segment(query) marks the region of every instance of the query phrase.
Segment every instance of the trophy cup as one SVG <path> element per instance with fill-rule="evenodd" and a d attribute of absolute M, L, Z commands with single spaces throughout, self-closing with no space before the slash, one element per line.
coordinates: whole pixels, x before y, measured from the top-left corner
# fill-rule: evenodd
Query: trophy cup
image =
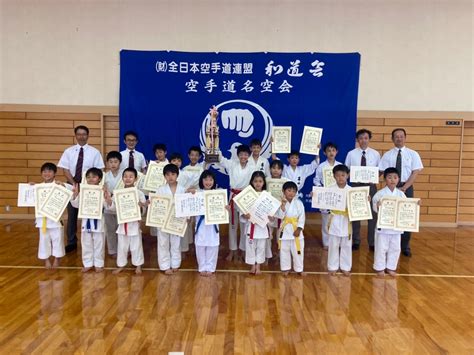
<path fill-rule="evenodd" d="M 205 163 L 215 163 L 219 162 L 219 157 L 220 153 L 219 146 L 219 128 L 217 124 L 218 111 L 214 105 L 210 110 L 210 119 L 208 124 L 206 128 L 206 140 Z"/>

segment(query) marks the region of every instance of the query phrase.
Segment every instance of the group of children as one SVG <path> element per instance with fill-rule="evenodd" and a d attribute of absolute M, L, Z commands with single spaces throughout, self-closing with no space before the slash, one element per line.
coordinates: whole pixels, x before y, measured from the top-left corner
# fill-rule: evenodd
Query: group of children
<path fill-rule="evenodd" d="M 299 274 L 303 274 L 305 210 L 298 194 L 308 177 L 315 173 L 314 182 L 315 186 L 324 186 L 323 169 L 331 167 L 337 188 L 348 189 L 349 167 L 336 161 L 337 147 L 334 143 L 326 143 L 322 150 L 328 159 L 320 165 L 318 155 L 310 164 L 299 166 L 299 152 L 293 150 L 288 156 L 288 165 L 284 165 L 274 154 L 271 164 L 260 156 L 261 142 L 253 139 L 250 146 L 240 145 L 237 149 L 238 160 L 225 159 L 221 154 L 218 164 L 228 172 L 230 185 L 229 251 L 226 260 L 239 259 L 245 252 L 245 262 L 251 266 L 250 274 L 261 274 L 261 266 L 272 256 L 272 239 L 278 246 L 281 271 L 287 276 L 292 269 Z M 136 273 L 141 273 L 144 259 L 140 222 L 117 224 L 116 207 L 112 196 L 116 187 L 130 188 L 136 186 L 138 174 L 146 171 L 143 155 L 134 149 L 139 139 L 136 133 L 128 132 L 123 136 L 127 149 L 122 152 L 112 151 L 107 154 L 107 174 L 96 168 L 88 169 L 85 176 L 88 184 L 99 185 L 104 178 L 104 212 L 101 220 L 82 219 L 82 247 L 83 273 L 93 269 L 100 273 L 104 267 L 105 243 L 109 256 L 116 257 L 117 268 L 113 273 L 120 273 L 128 262 L 129 253 Z M 194 241 L 199 273 L 204 276 L 212 275 L 216 269 L 220 237 L 219 225 L 205 225 L 203 215 L 188 220 L 186 235 L 182 237 L 163 232 L 160 228 L 150 232 L 157 237 L 157 254 L 159 269 L 166 274 L 174 274 L 181 265 L 182 253 L 189 250 L 189 245 Z M 190 164 L 181 170 L 183 159 L 179 153 L 172 154 L 168 162 L 165 144 L 155 144 L 154 149 L 156 161 L 166 163 L 163 172 L 166 183 L 158 189 L 157 194 L 171 196 L 180 193 L 217 189 L 215 174 L 200 160 L 202 155 L 199 147 L 191 147 L 188 152 Z M 328 273 L 332 275 L 339 271 L 349 277 L 352 265 L 351 225 L 346 211 L 321 211 L 323 248 L 328 251 Z M 266 190 L 267 178 L 288 180 L 282 186 L 281 205 L 274 216 L 269 216 L 269 224 L 265 227 L 251 223 L 249 214 L 241 214 L 232 199 L 250 184 L 258 194 Z M 45 260 L 46 268 L 58 267 L 60 258 L 65 255 L 60 224 L 40 216 L 35 222 L 40 231 L 40 237 L 38 257 Z M 400 253 L 400 240 L 401 232 L 392 230 L 379 230 L 376 237 L 374 267 L 378 275 L 395 274 Z M 374 211 L 379 207 L 381 198 L 386 195 L 405 196 L 397 187 L 400 178 L 397 169 L 389 168 L 384 171 L 386 186 L 375 195 L 372 202 Z M 46 162 L 41 168 L 42 180 L 47 183 L 55 182 L 56 166 Z M 138 189 L 140 206 L 144 214 L 149 202 L 144 193 Z M 74 185 L 71 203 L 76 208 L 79 204 L 79 187 Z M 55 258 L 51 265 L 50 256 Z"/>

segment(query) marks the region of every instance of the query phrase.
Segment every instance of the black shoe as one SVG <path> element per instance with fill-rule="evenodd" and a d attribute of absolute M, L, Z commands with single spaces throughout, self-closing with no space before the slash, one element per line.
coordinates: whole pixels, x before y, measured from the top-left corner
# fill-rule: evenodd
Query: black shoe
<path fill-rule="evenodd" d="M 358 244 L 353 244 L 352 247 L 352 251 L 356 251 L 359 250 L 360 245 Z"/>
<path fill-rule="evenodd" d="M 369 246 L 369 251 L 374 252 L 375 250 L 374 246 Z"/>
<path fill-rule="evenodd" d="M 77 250 L 77 244 L 70 244 L 66 246 L 65 249 L 66 253 L 69 253 L 74 251 Z"/>
<path fill-rule="evenodd" d="M 403 253 L 404 256 L 411 257 L 412 255 L 411 251 L 409 250 L 404 250 Z"/>

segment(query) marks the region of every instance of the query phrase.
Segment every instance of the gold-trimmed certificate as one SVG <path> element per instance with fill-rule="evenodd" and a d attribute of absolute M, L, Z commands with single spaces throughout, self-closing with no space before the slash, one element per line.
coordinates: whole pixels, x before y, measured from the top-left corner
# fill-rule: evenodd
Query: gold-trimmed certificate
<path fill-rule="evenodd" d="M 102 219 L 104 195 L 103 187 L 99 185 L 90 185 L 81 183 L 80 186 L 79 199 L 79 203 L 78 218 L 95 219 Z"/>
<path fill-rule="evenodd" d="M 168 195 L 149 194 L 149 205 L 147 211 L 146 221 L 146 225 L 151 227 L 162 228 L 164 224 L 168 211 L 172 204 L 172 197 Z"/>
<path fill-rule="evenodd" d="M 54 183 L 47 196 L 45 200 L 42 204 L 39 211 L 41 215 L 49 218 L 57 222 L 60 220 L 63 213 L 71 199 L 72 198 L 73 192 L 61 185 Z"/>
<path fill-rule="evenodd" d="M 300 148 L 300 153 L 314 155 L 319 155 L 319 147 L 321 140 L 323 129 L 315 127 L 308 126 L 304 126 L 303 136 L 302 136 Z"/>
<path fill-rule="evenodd" d="M 18 193 L 17 206 L 20 207 L 34 207 L 35 205 L 35 185 L 34 185 L 27 183 L 19 183 L 18 186 Z"/>
<path fill-rule="evenodd" d="M 143 189 L 150 191 L 155 191 L 166 182 L 163 173 L 163 168 L 168 164 L 163 162 L 157 163 L 155 161 L 151 161 L 147 168 L 147 172 L 144 178 L 143 185 Z"/>
<path fill-rule="evenodd" d="M 50 191 L 55 183 L 39 183 L 41 184 L 36 184 L 34 185 L 35 189 L 35 218 L 42 217 L 44 216 L 40 213 L 40 209 L 50 192 Z"/>
<path fill-rule="evenodd" d="M 366 183 L 379 184 L 379 171 L 378 167 L 366 166 L 350 166 L 350 181 L 353 183 Z"/>
<path fill-rule="evenodd" d="M 350 222 L 355 221 L 368 220 L 372 219 L 371 205 L 369 199 L 369 186 L 365 186 L 361 187 L 355 187 L 347 190 L 347 202 L 349 218 Z"/>
<path fill-rule="evenodd" d="M 203 193 L 204 197 L 205 215 L 205 225 L 218 224 L 229 224 L 229 213 L 226 207 L 228 203 L 227 196 L 227 190 L 223 189 L 216 189 L 212 190 L 205 190 Z"/>
<path fill-rule="evenodd" d="M 419 221 L 420 211 L 419 202 L 419 198 L 400 198 L 397 202 L 396 211 L 395 230 L 410 232 L 419 232 Z"/>
<path fill-rule="evenodd" d="M 292 126 L 273 126 L 272 131 L 272 136 L 273 140 L 272 145 L 272 153 L 291 153 L 291 136 Z"/>
<path fill-rule="evenodd" d="M 131 188 L 127 188 L 115 190 L 113 196 L 116 208 L 117 214 L 117 223 L 120 224 L 132 222 L 141 220 L 141 210 L 139 204 L 138 189 L 135 187 Z"/>
<path fill-rule="evenodd" d="M 252 223 L 257 224 L 262 227 L 265 227 L 269 222 L 268 216 L 273 216 L 277 211 L 281 204 L 281 201 L 272 196 L 268 191 L 262 191 L 257 199 L 250 209 L 250 219 Z"/>
<path fill-rule="evenodd" d="M 249 185 L 233 198 L 233 200 L 243 214 L 247 214 L 258 197 L 258 193 L 255 191 L 251 185 Z"/>
<path fill-rule="evenodd" d="M 396 211 L 397 201 L 400 200 L 396 197 L 385 196 L 380 199 L 380 206 L 378 207 L 377 222 L 377 228 L 384 229 L 395 229 Z"/>
<path fill-rule="evenodd" d="M 335 185 L 336 185 L 336 181 L 334 177 L 333 168 L 334 167 L 324 167 L 322 170 L 323 179 L 323 183 L 324 187 L 331 187 Z"/>
<path fill-rule="evenodd" d="M 175 212 L 175 208 L 173 203 L 168 210 L 163 227 L 162 226 L 161 231 L 166 233 L 183 237 L 185 233 L 187 226 L 187 217 L 176 217 Z"/>
<path fill-rule="evenodd" d="M 196 192 L 194 193 L 175 194 L 174 197 L 175 213 L 176 217 L 188 217 L 201 215 L 205 215 L 204 200 L 204 196 L 202 192 Z"/>
<path fill-rule="evenodd" d="M 330 188 L 313 186 L 312 195 L 312 208 L 326 209 L 333 210 L 345 211 L 346 207 L 346 190 L 335 187 Z"/>
<path fill-rule="evenodd" d="M 281 200 L 283 196 L 283 193 L 282 188 L 284 183 L 288 181 L 289 180 L 284 179 L 280 179 L 268 178 L 270 179 L 266 179 L 267 187 L 267 191 L 272 194 L 272 196 L 276 198 L 277 199 Z"/>

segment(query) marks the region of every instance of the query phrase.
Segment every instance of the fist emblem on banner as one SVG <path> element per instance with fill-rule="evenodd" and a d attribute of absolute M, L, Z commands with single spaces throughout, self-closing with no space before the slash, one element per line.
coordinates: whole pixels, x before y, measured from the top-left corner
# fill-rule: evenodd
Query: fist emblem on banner
<path fill-rule="evenodd" d="M 241 138 L 247 138 L 251 136 L 254 132 L 254 128 L 253 124 L 254 120 L 254 116 L 250 110 L 246 109 L 237 109 L 233 108 L 228 110 L 223 110 L 221 116 L 222 127 L 225 129 L 236 131 Z"/>

